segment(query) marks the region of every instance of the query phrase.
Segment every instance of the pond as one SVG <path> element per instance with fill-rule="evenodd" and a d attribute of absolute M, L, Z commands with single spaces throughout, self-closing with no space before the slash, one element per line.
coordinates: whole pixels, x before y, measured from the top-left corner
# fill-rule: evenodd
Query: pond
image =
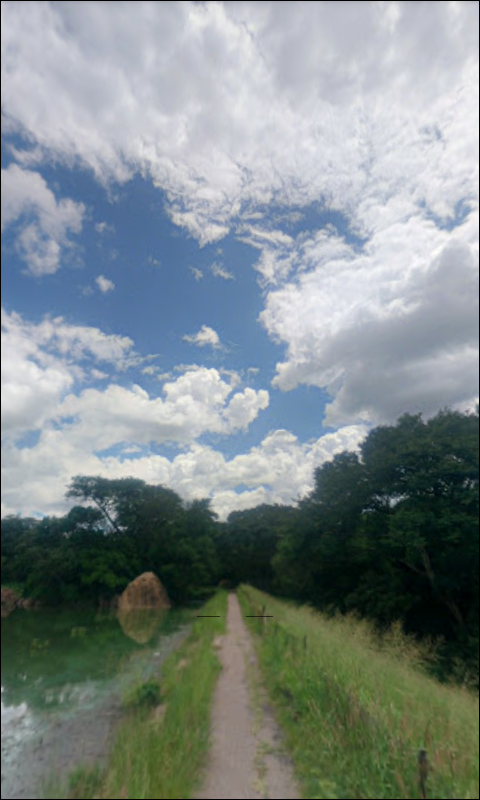
<path fill-rule="evenodd" d="M 33 612 L 16 612 L 1 622 L 1 664 L 2 678 L 1 703 L 2 799 L 41 798 L 48 781 L 63 779 L 77 766 L 105 761 L 115 726 L 121 713 L 122 699 L 128 687 L 159 672 L 162 661 L 178 646 L 188 633 L 191 614 L 188 610 L 129 612 L 118 616 L 90 611 L 73 612 L 40 610 Z"/>

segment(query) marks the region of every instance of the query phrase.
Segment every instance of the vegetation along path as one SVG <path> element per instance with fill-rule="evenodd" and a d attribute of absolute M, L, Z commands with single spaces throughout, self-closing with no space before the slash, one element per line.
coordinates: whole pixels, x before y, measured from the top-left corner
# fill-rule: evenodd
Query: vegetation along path
<path fill-rule="evenodd" d="M 237 597 L 232 594 L 229 598 L 227 635 L 218 641 L 223 671 L 218 681 L 213 710 L 213 744 L 203 788 L 195 797 L 207 799 L 276 798 L 294 799 L 300 797 L 294 782 L 291 764 L 282 749 L 282 738 L 273 713 L 259 684 L 256 659 L 250 635 L 245 627 Z"/>

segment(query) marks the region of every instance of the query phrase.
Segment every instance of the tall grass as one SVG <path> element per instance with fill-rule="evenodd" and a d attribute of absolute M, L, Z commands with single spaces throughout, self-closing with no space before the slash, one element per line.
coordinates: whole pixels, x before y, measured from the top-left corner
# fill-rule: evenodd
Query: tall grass
<path fill-rule="evenodd" d="M 197 785 L 209 750 L 211 707 L 216 680 L 221 667 L 213 645 L 214 638 L 225 631 L 228 593 L 221 591 L 197 613 L 205 615 L 219 615 L 219 618 L 203 618 L 196 621 L 187 640 L 164 664 L 159 679 L 159 703 L 152 709 L 152 697 L 157 694 L 152 679 L 144 686 L 131 687 L 125 698 L 125 716 L 120 726 L 106 771 L 102 776 L 88 771 L 76 771 L 69 789 L 56 797 L 85 798 L 128 798 L 142 800 L 146 798 L 190 798 Z"/>
<path fill-rule="evenodd" d="M 440 685 L 420 668 L 425 655 L 397 629 L 380 644 L 367 624 L 351 619 L 328 619 L 310 609 L 283 602 L 249 587 L 242 587 L 239 594 L 245 614 L 258 613 L 259 608 L 274 616 L 263 623 L 257 619 L 247 620 L 256 634 L 260 661 L 267 686 L 276 705 L 306 798 L 422 798 L 419 758 L 420 751 L 427 750 L 429 764 L 426 796 L 430 798 L 479 798 L 478 756 L 479 734 L 477 697 L 459 688 Z"/>

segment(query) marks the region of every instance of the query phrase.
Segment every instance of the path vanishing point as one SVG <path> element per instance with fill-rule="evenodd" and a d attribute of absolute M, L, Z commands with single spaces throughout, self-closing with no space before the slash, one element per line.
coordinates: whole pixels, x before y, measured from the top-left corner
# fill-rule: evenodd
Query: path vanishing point
<path fill-rule="evenodd" d="M 202 790 L 196 794 L 197 800 L 239 800 L 245 798 L 260 800 L 264 798 L 294 800 L 300 797 L 293 775 L 292 765 L 282 746 L 283 737 L 275 719 L 274 713 L 260 684 L 258 667 L 251 637 L 246 628 L 236 595 L 230 594 L 229 599 L 227 629 L 226 635 L 217 641 L 222 668 L 216 690 L 212 715 L 213 742 Z"/>

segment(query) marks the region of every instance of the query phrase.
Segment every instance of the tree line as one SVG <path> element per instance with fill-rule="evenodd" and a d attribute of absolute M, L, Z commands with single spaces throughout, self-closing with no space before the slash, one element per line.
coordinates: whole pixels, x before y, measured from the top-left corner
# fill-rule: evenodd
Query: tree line
<path fill-rule="evenodd" d="M 264 506 L 231 514 L 226 523 L 218 521 L 207 499 L 186 503 L 172 490 L 131 478 L 112 480 L 99 477 L 75 477 L 66 496 L 79 502 L 67 515 L 39 520 L 11 516 L 1 520 L 2 584 L 22 584 L 27 595 L 50 605 L 109 602 L 139 573 L 152 570 L 160 576 L 173 600 L 181 604 L 203 599 L 223 580 L 234 585 L 245 581 L 272 593 L 304 602 L 330 613 L 356 612 L 384 627 L 401 620 L 407 631 L 423 637 L 443 638 L 449 651 L 473 668 L 478 663 L 479 465 L 479 414 L 446 410 L 426 422 L 420 415 L 404 415 L 395 425 L 378 427 L 370 432 L 358 453 L 344 452 L 315 470 L 314 490 L 294 506 Z"/>

